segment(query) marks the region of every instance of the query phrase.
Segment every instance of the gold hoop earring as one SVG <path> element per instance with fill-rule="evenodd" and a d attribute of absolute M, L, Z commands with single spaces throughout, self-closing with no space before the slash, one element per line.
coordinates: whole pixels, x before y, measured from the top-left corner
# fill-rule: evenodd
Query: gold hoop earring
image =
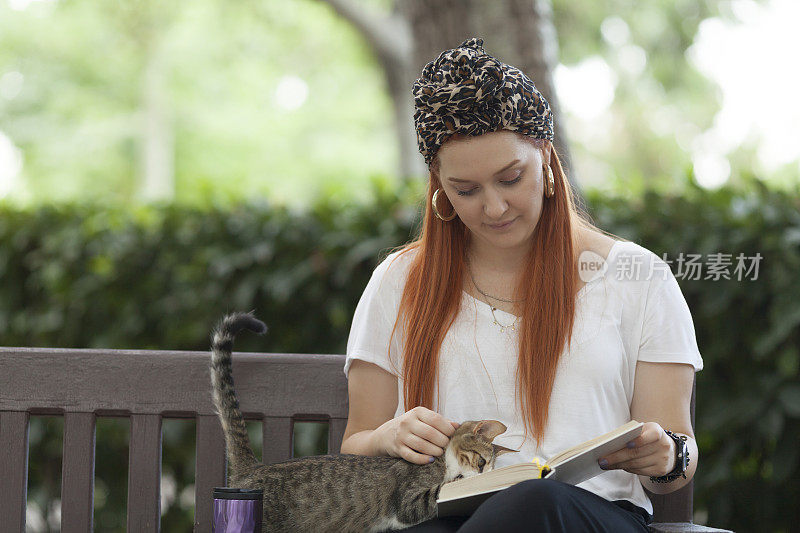
<path fill-rule="evenodd" d="M 550 199 L 554 194 L 554 176 L 552 170 L 549 165 L 545 164 L 542 165 L 544 173 L 547 175 L 547 180 L 545 184 L 545 196 Z"/>
<path fill-rule="evenodd" d="M 445 222 L 453 220 L 456 216 L 455 209 L 450 216 L 446 218 L 441 215 L 437 207 L 437 203 L 438 195 L 441 189 L 437 189 L 434 193 L 432 197 L 431 203 L 432 205 L 432 209 L 436 217 Z"/>

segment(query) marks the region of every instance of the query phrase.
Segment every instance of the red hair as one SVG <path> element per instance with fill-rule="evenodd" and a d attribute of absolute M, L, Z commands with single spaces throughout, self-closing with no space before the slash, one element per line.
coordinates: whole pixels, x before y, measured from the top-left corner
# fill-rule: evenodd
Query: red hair
<path fill-rule="evenodd" d="M 525 300 L 520 304 L 519 349 L 517 376 L 517 395 L 526 430 L 540 443 L 547 423 L 549 401 L 560 355 L 571 336 L 574 319 L 576 296 L 580 285 L 575 251 L 577 229 L 593 227 L 584 212 L 578 208 L 556 152 L 550 144 L 550 164 L 555 182 L 555 194 L 550 198 L 544 198 L 541 214 L 533 235 L 525 269 L 515 295 Z M 446 223 L 438 219 L 431 209 L 432 195 L 440 187 L 438 154 L 432 164 L 422 227 L 417 238 L 401 248 L 401 254 L 415 250 L 394 328 L 402 321 L 406 333 L 402 369 L 405 409 L 421 406 L 432 408 L 433 392 L 438 381 L 438 358 L 443 339 L 458 315 L 463 288 L 468 230 L 458 217 Z M 517 134 L 522 139 L 543 150 L 548 142 Z M 442 216 L 448 216 L 454 208 L 442 209 L 448 202 L 440 195 L 438 205 Z"/>

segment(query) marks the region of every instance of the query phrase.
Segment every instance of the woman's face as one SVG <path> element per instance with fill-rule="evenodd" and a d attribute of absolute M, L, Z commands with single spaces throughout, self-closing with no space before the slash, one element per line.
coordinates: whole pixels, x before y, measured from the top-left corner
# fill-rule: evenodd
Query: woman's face
<path fill-rule="evenodd" d="M 513 132 L 502 130 L 475 137 L 448 141 L 439 150 L 440 165 L 439 174 L 441 185 L 458 216 L 471 232 L 475 244 L 482 247 L 501 249 L 527 248 L 540 217 L 543 199 L 543 175 L 541 151 L 531 144 L 522 140 Z M 440 210 L 448 211 L 440 198 Z"/>

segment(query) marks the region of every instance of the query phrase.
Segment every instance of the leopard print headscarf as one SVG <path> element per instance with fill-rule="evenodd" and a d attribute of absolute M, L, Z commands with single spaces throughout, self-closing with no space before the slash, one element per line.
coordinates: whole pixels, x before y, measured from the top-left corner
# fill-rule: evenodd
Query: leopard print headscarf
<path fill-rule="evenodd" d="M 503 62 L 484 52 L 482 38 L 470 38 L 454 49 L 446 50 L 425 66 L 420 77 L 413 84 L 415 107 L 414 119 L 419 149 L 429 167 L 441 145 L 454 133 L 475 136 L 502 129 L 514 131 L 537 138 L 553 140 L 553 119 L 549 104 L 526 75 L 518 69 Z"/>

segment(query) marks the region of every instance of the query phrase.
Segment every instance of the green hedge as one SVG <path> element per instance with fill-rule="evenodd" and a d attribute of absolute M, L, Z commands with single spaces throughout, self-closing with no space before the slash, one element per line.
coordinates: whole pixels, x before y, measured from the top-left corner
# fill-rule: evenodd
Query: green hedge
<path fill-rule="evenodd" d="M 252 310 L 271 327 L 266 338 L 237 342 L 237 349 L 310 353 L 343 353 L 353 308 L 371 273 L 378 252 L 403 242 L 410 235 L 417 210 L 400 202 L 398 195 L 376 189 L 376 203 L 359 209 L 343 209 L 327 204 L 317 205 L 313 212 L 292 212 L 285 208 L 253 204 L 227 209 L 201 209 L 172 206 L 117 209 L 80 205 L 46 206 L 30 212 L 0 206 L 0 274 L 4 281 L 0 294 L 0 340 L 4 345 L 207 350 L 210 328 L 226 311 Z"/>
<path fill-rule="evenodd" d="M 130 208 L 76 205 L 45 206 L 31 211 L 0 205 L 0 341 L 3 345 L 36 346 L 139 348 L 206 350 L 211 326 L 227 311 L 252 309 L 271 327 L 268 337 L 242 340 L 236 349 L 281 352 L 343 353 L 353 310 L 374 266 L 387 250 L 406 241 L 414 230 L 418 209 L 411 199 L 416 191 L 376 188 L 372 204 L 348 207 L 322 202 L 305 213 L 253 202 L 226 209 L 157 206 Z M 770 531 L 787 530 L 800 519 L 796 502 L 800 500 L 798 445 L 800 441 L 800 384 L 797 379 L 800 356 L 800 207 L 799 195 L 769 190 L 755 181 L 744 186 L 708 192 L 694 185 L 680 197 L 647 193 L 635 199 L 590 194 L 587 199 L 595 222 L 602 228 L 673 259 L 681 252 L 700 254 L 724 253 L 762 256 L 757 280 L 678 280 L 691 309 L 705 368 L 698 375 L 697 433 L 702 463 L 696 478 L 695 507 L 699 519 L 719 527 Z M 168 526 L 179 528 L 191 518 L 191 510 L 175 511 Z M 30 446 L 46 446 L 50 432 L 33 433 Z M 167 443 L 178 450 L 189 429 Z M 41 474 L 31 466 L 32 485 Z"/>

